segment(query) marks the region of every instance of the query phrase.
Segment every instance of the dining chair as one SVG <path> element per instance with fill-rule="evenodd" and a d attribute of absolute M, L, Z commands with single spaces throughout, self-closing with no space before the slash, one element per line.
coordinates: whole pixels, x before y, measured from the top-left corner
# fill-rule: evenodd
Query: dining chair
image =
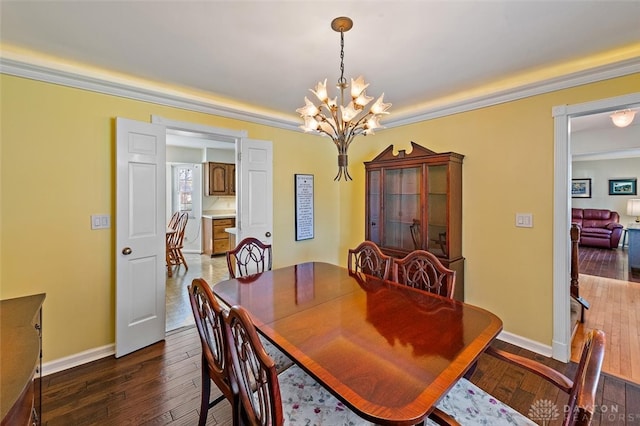
<path fill-rule="evenodd" d="M 444 266 L 438 258 L 433 253 L 423 250 L 416 250 L 411 252 L 403 258 L 393 260 L 393 267 L 392 280 L 405 285 L 440 295 L 452 299 L 455 287 L 456 271 L 450 269 Z"/>
<path fill-rule="evenodd" d="M 240 242 L 235 248 L 226 252 L 226 259 L 230 278 L 242 277 L 266 271 L 272 269 L 272 246 L 269 244 L 265 244 L 253 237 L 247 237 Z"/>
<path fill-rule="evenodd" d="M 180 211 L 177 211 L 173 213 L 170 219 L 168 224 L 168 228 L 175 229 L 180 215 Z"/>
<path fill-rule="evenodd" d="M 373 241 L 364 241 L 358 245 L 355 249 L 349 249 L 348 258 L 348 268 L 350 272 L 361 272 L 385 280 L 390 278 L 392 258 L 382 253 L 379 247 Z"/>
<path fill-rule="evenodd" d="M 265 351 L 259 338 L 255 327 L 247 311 L 240 306 L 233 306 L 226 317 L 228 345 L 234 373 L 238 386 L 238 393 L 240 404 L 236 407 L 240 412 L 236 416 L 244 419 L 247 425 L 304 425 L 311 424 L 320 426 L 349 425 L 373 425 L 350 410 L 341 402 L 296 364 L 278 375 L 273 361 Z"/>
<path fill-rule="evenodd" d="M 188 292 L 197 330 L 199 334 L 202 348 L 201 375 L 202 385 L 199 424 L 201 426 L 206 424 L 208 410 L 226 398 L 231 403 L 233 416 L 238 413 L 237 407 L 238 401 L 228 353 L 226 333 L 227 329 L 224 323 L 224 311 L 213 294 L 207 282 L 203 278 L 193 279 L 192 284 L 188 286 Z M 211 380 L 215 383 L 223 394 L 210 402 Z M 233 424 L 237 424 L 237 420 L 234 416 Z"/>
<path fill-rule="evenodd" d="M 188 266 L 185 258 L 182 252 L 183 247 L 184 235 L 188 218 L 188 212 L 184 212 L 179 214 L 178 218 L 175 224 L 174 232 L 167 234 L 167 248 L 166 246 L 167 254 L 166 256 L 167 260 L 167 268 L 170 273 L 172 266 L 178 266 L 182 264 L 184 265 L 186 270 L 188 270 Z"/>
<path fill-rule="evenodd" d="M 465 379 L 461 379 L 441 400 L 428 419 L 427 424 L 449 425 L 468 424 L 491 424 L 536 425 L 535 420 L 544 424 L 560 419 L 564 415 L 563 425 L 567 426 L 591 424 L 596 406 L 596 393 L 604 356 L 605 334 L 602 330 L 592 330 L 586 338 L 573 380 L 553 369 L 536 361 L 490 347 L 486 351 L 486 353 L 506 362 L 532 372 L 550 382 L 568 395 L 568 403 L 563 406 L 555 406 L 555 396 L 547 400 L 539 400 L 533 403 L 527 417 L 497 399 Z"/>

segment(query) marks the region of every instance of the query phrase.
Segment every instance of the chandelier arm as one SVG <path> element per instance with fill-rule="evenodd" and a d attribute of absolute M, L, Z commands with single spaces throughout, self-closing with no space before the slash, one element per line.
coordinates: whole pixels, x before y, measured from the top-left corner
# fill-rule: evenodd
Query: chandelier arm
<path fill-rule="evenodd" d="M 369 112 L 356 121 L 352 126 L 349 126 L 349 144 L 354 137 L 363 133 L 365 129 L 364 128 L 363 123 L 366 122 L 370 115 L 375 115 Z"/>

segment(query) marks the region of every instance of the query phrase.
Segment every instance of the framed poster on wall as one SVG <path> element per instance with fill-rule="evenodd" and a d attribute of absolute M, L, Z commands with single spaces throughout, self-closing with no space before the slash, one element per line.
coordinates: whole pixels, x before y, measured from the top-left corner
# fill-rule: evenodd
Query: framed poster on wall
<path fill-rule="evenodd" d="M 637 178 L 630 178 L 626 179 L 609 179 L 609 195 L 637 195 L 637 188 L 636 186 L 637 182 Z"/>
<path fill-rule="evenodd" d="M 294 174 L 295 188 L 295 240 L 298 241 L 314 238 L 314 176 L 307 174 Z"/>
<path fill-rule="evenodd" d="M 581 179 L 572 179 L 572 186 L 571 188 L 572 198 L 591 198 L 591 178 L 583 178 Z"/>

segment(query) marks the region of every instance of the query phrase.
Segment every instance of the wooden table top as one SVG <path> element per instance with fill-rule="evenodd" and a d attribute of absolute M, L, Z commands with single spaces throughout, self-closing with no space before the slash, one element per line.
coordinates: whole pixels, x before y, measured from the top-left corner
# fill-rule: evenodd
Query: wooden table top
<path fill-rule="evenodd" d="M 240 305 L 248 310 L 258 330 L 291 357 L 298 364 L 362 417 L 380 424 L 416 424 L 425 418 L 439 400 L 468 369 L 502 329 L 502 321 L 489 311 L 386 281 L 349 273 L 347 269 L 327 263 L 311 262 L 265 272 L 251 277 L 232 279 L 218 283 L 213 288 L 214 293 L 230 305 Z"/>

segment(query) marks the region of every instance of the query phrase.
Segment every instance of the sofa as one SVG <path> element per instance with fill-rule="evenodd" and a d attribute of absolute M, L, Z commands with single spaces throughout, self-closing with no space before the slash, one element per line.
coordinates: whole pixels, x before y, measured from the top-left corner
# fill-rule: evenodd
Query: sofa
<path fill-rule="evenodd" d="M 579 244 L 585 246 L 608 248 L 617 248 L 623 232 L 623 226 L 619 222 L 619 215 L 617 212 L 605 209 L 588 209 L 572 208 L 572 223 L 576 223 L 580 229 L 580 235 Z"/>

